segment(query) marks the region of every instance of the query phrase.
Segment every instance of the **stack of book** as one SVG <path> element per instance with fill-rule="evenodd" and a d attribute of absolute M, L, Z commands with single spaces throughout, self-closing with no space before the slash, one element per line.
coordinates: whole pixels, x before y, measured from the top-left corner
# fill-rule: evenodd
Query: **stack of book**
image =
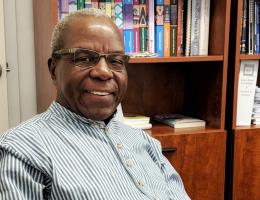
<path fill-rule="evenodd" d="M 161 115 L 156 115 L 154 118 L 155 121 L 165 124 L 177 129 L 180 128 L 186 128 L 201 127 L 205 127 L 206 123 L 204 120 L 199 119 L 184 115 L 178 114 L 163 114 Z"/>
<path fill-rule="evenodd" d="M 260 123 L 260 89 L 257 85 L 256 87 L 254 101 L 252 116 L 252 124 L 259 125 Z"/>
<path fill-rule="evenodd" d="M 152 124 L 150 122 L 150 117 L 141 115 L 128 115 L 124 117 L 124 123 L 130 126 L 135 128 L 148 129 L 152 128 Z"/>
<path fill-rule="evenodd" d="M 110 16 L 121 31 L 124 40 L 125 52 L 131 55 L 133 52 L 145 52 L 156 53 L 156 55 L 168 57 L 169 56 L 187 56 L 208 55 L 209 28 L 210 18 L 210 0 L 58 0 L 58 15 L 60 19 L 62 18 L 74 10 L 93 7 L 101 9 L 109 16 Z"/>
<path fill-rule="evenodd" d="M 260 0 L 243 0 L 243 6 L 241 20 L 241 25 L 240 46 L 240 53 L 243 54 L 259 54 L 260 52 L 260 25 L 259 21 L 260 15 Z"/>

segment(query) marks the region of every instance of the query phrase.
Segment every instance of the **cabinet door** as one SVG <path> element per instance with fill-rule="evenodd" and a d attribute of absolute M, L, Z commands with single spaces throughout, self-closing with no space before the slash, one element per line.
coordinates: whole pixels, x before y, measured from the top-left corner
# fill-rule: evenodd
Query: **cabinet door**
<path fill-rule="evenodd" d="M 239 130 L 235 131 L 235 137 L 234 160 L 234 166 L 233 189 L 233 200 L 243 200 L 247 199 L 254 200 L 259 200 L 260 198 L 260 139 L 260 129 L 243 130 Z"/>
<path fill-rule="evenodd" d="M 187 192 L 192 200 L 219 200 L 224 199 L 224 185 L 225 163 L 225 152 L 226 134 L 223 130 L 223 132 L 214 133 L 192 134 L 171 135 L 154 137 L 160 140 L 163 148 L 169 148 L 175 147 L 177 151 L 173 152 L 164 152 L 164 154 L 169 160 L 180 175 L 184 183 Z"/>
<path fill-rule="evenodd" d="M 4 29 L 4 20 L 3 0 L 0 0 L 0 44 L 0 104 L 1 108 L 0 109 L 0 133 L 8 128 L 8 111 L 7 92 L 7 84 L 6 69 L 5 52 L 5 48 Z"/>

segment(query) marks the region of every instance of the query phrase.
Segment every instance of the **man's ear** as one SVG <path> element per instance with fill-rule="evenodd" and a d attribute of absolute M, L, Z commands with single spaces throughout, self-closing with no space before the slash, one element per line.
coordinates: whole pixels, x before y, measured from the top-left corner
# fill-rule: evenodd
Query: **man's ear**
<path fill-rule="evenodd" d="M 55 74 L 56 65 L 57 63 L 55 59 L 51 58 L 49 58 L 48 61 L 48 66 L 51 77 L 54 82 L 55 82 L 56 78 L 56 72 Z"/>

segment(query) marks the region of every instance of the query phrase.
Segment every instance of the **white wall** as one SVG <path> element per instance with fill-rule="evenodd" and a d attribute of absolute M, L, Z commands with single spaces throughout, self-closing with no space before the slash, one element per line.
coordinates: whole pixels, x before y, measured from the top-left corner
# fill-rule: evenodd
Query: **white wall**
<path fill-rule="evenodd" d="M 2 31 L 4 28 L 4 24 L 3 5 L 3 0 L 0 0 L 0 66 L 2 70 L 2 72 L 0 78 L 0 134 L 8 128 L 8 111 L 7 106 L 8 108 L 7 93 L 7 81 L 5 63 L 6 63 L 5 50 L 5 36 L 3 31 Z"/>
<path fill-rule="evenodd" d="M 31 117 L 36 114 L 37 107 L 36 104 L 36 92 L 35 69 L 34 47 L 33 12 L 33 5 L 32 0 L 4 0 L 4 4 L 6 43 L 6 59 L 9 65 L 10 69 L 7 76 L 8 91 L 9 113 L 9 126 L 11 127 L 16 125 L 20 122 L 25 120 Z"/>

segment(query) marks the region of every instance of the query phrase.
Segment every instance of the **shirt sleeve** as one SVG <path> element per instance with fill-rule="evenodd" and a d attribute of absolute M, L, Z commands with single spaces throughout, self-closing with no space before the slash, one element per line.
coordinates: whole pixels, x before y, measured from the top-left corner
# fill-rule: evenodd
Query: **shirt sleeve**
<path fill-rule="evenodd" d="M 165 177 L 166 182 L 170 199 L 177 199 L 186 200 L 190 200 L 190 199 L 186 192 L 182 181 L 181 178 L 177 172 L 173 167 L 169 161 L 162 155 L 162 162 L 161 169 Z"/>
<path fill-rule="evenodd" d="M 182 181 L 181 178 L 178 173 L 167 159 L 162 153 L 162 150 L 160 142 L 154 138 L 145 133 L 143 135 L 145 139 L 149 142 L 150 146 L 151 147 L 147 149 L 151 157 L 154 161 L 154 162 L 159 163 L 159 166 L 165 178 L 166 183 L 168 192 L 169 199 L 174 200 L 190 200 L 190 199 L 186 192 Z"/>
<path fill-rule="evenodd" d="M 23 160 L 13 152 L 10 152 L 0 148 L 0 200 L 41 200 L 48 199 L 45 193 L 46 187 L 43 183 L 44 183 L 44 177 L 42 173 L 27 162 Z"/>

